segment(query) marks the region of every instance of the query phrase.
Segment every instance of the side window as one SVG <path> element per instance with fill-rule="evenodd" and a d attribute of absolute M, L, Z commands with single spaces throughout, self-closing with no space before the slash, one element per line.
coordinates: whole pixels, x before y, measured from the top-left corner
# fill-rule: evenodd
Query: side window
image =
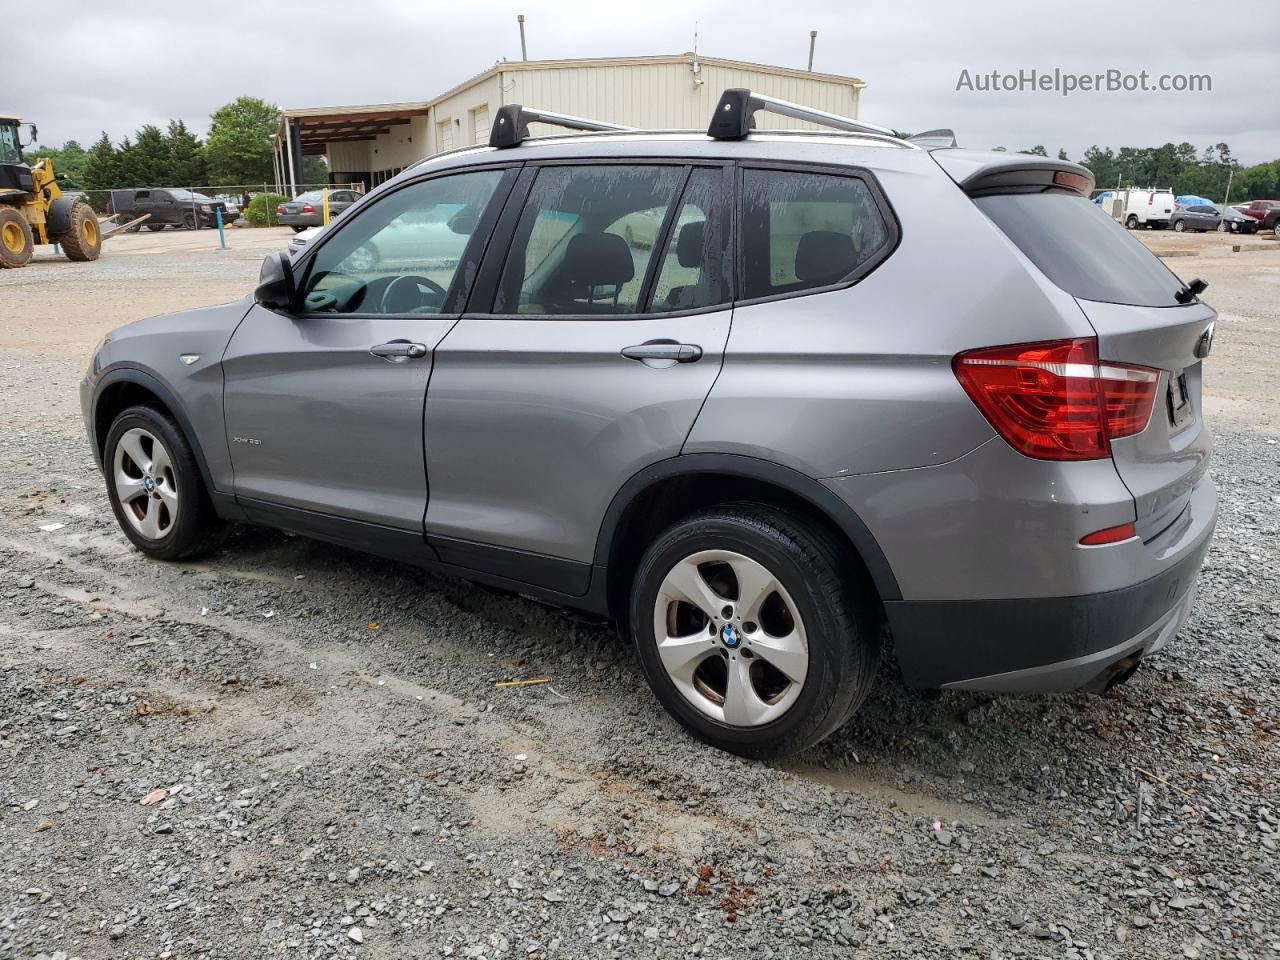
<path fill-rule="evenodd" d="M 801 291 L 840 282 L 881 250 L 890 240 L 890 230 L 866 183 L 855 177 L 792 171 L 749 169 L 743 171 L 742 234 L 744 253 L 744 299 Z"/>
<path fill-rule="evenodd" d="M 693 309 L 727 302 L 729 265 L 724 246 L 724 209 L 721 186 L 723 175 L 720 169 L 700 168 L 692 172 L 677 211 L 676 219 L 661 263 L 649 310 L 655 312 Z"/>
<path fill-rule="evenodd" d="M 521 214 L 495 300 L 494 313 L 560 315 L 611 315 L 636 313 L 646 273 L 667 212 L 685 175 L 682 167 L 654 165 L 586 165 L 541 168 Z"/>
<path fill-rule="evenodd" d="M 151 197 L 151 192 L 147 190 L 140 190 L 135 192 L 134 197 L 135 201 L 149 200 Z"/>
<path fill-rule="evenodd" d="M 304 290 L 304 310 L 309 313 L 440 314 L 472 234 L 505 174 L 500 170 L 486 170 L 433 179 L 405 187 L 340 222 L 340 229 L 315 252 Z"/>

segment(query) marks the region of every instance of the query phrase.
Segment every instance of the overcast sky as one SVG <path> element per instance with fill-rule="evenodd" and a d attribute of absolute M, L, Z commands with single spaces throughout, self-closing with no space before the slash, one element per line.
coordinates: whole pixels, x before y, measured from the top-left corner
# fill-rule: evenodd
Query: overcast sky
<path fill-rule="evenodd" d="M 516 13 L 525 13 L 531 59 L 676 53 L 692 49 L 695 28 L 705 55 L 803 68 L 810 29 L 819 30 L 815 69 L 864 79 L 861 118 L 902 130 L 953 127 L 962 146 L 1066 149 L 1074 160 L 1092 143 L 1114 146 L 1189 141 L 1198 148 L 1224 140 L 1245 164 L 1280 158 L 1280 0 L 986 0 L 843 0 L 642 0 L 634 3 L 531 0 L 446 2 L 396 0 L 192 3 L 187 0 L 115 0 L 109 3 L 45 0 L 38 16 L 17 16 L 6 23 L 7 101 L 0 106 L 37 121 L 45 144 L 76 139 L 87 145 L 105 128 L 115 141 L 142 125 L 180 117 L 203 136 L 211 110 L 241 93 L 289 107 L 428 99 L 501 59 L 520 57 Z M 1130 93 L 976 92 L 956 90 L 961 73 L 1057 69 L 1084 75 L 1115 69 L 1130 73 L 1211 75 L 1211 93 Z"/>

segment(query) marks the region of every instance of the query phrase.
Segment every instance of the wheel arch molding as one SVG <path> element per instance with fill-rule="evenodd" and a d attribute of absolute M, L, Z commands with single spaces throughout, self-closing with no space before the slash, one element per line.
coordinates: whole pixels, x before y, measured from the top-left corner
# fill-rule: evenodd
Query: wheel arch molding
<path fill-rule="evenodd" d="M 870 530 L 852 507 L 820 482 L 786 466 L 762 459 L 736 454 L 696 453 L 676 456 L 648 466 L 634 475 L 620 488 L 607 509 L 598 534 L 593 561 L 597 569 L 616 571 L 618 562 L 628 562 L 622 554 L 629 532 L 640 520 L 639 516 L 660 492 L 680 482 L 713 482 L 720 477 L 726 481 L 726 500 L 742 498 L 735 490 L 735 483 L 750 482 L 756 489 L 771 488 L 782 493 L 785 499 L 800 501 L 816 514 L 835 525 L 857 552 L 882 601 L 902 599 L 898 583 L 883 551 Z"/>

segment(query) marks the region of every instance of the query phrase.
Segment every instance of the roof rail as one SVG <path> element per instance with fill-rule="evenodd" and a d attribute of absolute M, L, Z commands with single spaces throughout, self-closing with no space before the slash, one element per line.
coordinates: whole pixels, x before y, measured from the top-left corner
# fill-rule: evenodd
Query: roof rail
<path fill-rule="evenodd" d="M 852 132 L 877 134 L 901 139 L 892 129 L 851 119 L 791 102 L 756 93 L 746 88 L 729 88 L 724 91 L 718 103 L 707 132 L 711 138 L 725 140 L 738 140 L 746 138 L 754 126 L 754 114 L 761 110 L 836 129 Z"/>
<path fill-rule="evenodd" d="M 490 134 L 489 146 L 501 149 L 517 146 L 529 136 L 528 125 L 533 122 L 540 122 L 575 130 L 592 131 L 629 131 L 637 128 L 525 107 L 519 104 L 507 104 L 498 109 Z"/>

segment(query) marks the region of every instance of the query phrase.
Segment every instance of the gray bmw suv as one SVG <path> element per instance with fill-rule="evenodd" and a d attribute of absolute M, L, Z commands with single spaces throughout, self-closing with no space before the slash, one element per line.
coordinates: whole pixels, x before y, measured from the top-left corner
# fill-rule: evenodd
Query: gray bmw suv
<path fill-rule="evenodd" d="M 1099 689 L 1128 678 L 1143 657 L 1169 643 L 1187 615 L 1216 517 L 1216 491 L 1206 472 L 1212 445 L 1200 405 L 1202 361 L 1212 344 L 1215 311 L 1088 199 L 1093 179 L 1085 168 L 1043 157 L 962 151 L 944 131 L 907 141 L 863 124 L 732 89 L 720 101 L 709 132 L 639 132 L 507 106 L 497 118 L 492 143 L 422 161 L 366 196 L 292 264 L 284 253 L 267 258 L 257 291 L 233 303 L 142 320 L 111 332 L 95 352 L 81 391 L 87 430 L 122 531 L 147 556 L 174 561 L 210 549 L 227 523 L 263 524 L 448 572 L 612 619 L 632 642 L 655 696 L 694 735 L 725 750 L 761 758 L 810 746 L 843 724 L 870 691 L 883 637 L 910 686 L 1014 692 Z M 801 117 L 839 130 L 759 132 L 752 120 L 760 109 Z M 529 139 L 530 119 L 600 132 Z"/>

